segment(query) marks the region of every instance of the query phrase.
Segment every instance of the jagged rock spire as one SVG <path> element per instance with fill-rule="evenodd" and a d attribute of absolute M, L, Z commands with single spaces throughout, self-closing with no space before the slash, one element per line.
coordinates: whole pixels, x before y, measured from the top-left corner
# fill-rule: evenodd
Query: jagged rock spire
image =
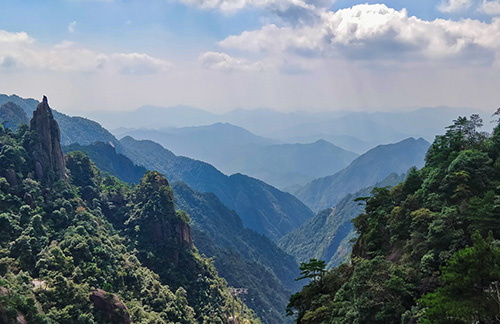
<path fill-rule="evenodd" d="M 30 124 L 30 129 L 34 134 L 32 154 L 35 164 L 35 177 L 47 184 L 51 184 L 58 180 L 66 178 L 65 165 L 64 157 L 60 143 L 60 130 L 58 125 L 53 116 L 51 108 L 49 107 L 47 97 L 43 95 L 43 99 L 37 108 L 33 113 L 33 117 Z"/>

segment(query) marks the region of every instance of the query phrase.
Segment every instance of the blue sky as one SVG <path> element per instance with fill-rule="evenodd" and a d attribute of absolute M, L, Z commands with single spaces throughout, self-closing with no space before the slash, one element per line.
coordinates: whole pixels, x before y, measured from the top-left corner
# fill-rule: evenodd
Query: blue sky
<path fill-rule="evenodd" d="M 3 0 L 0 4 L 0 92 L 38 98 L 47 93 L 53 107 L 63 111 L 129 110 L 145 104 L 168 106 L 179 104 L 191 105 L 213 111 L 224 111 L 234 108 L 250 108 L 267 107 L 285 111 L 300 109 L 317 110 L 355 109 L 386 110 L 442 105 L 475 107 L 490 110 L 497 109 L 500 99 L 500 0 L 386 1 L 310 0 Z"/>

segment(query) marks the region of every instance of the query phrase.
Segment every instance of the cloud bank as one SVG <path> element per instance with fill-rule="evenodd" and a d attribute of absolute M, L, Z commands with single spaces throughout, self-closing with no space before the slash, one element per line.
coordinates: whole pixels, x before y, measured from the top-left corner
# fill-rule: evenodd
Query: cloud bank
<path fill-rule="evenodd" d="M 172 68 L 173 64 L 167 61 L 152 57 L 143 53 L 100 53 L 84 48 L 73 42 L 64 41 L 52 47 L 44 47 L 37 44 L 34 39 L 24 32 L 13 33 L 4 30 L 0 30 L 0 68 L 19 69 L 28 69 L 59 72 L 103 72 L 118 73 L 130 75 L 142 75 L 153 74 L 167 71 Z"/>
<path fill-rule="evenodd" d="M 481 22 L 477 20 L 465 19 L 457 21 L 438 19 L 429 22 L 409 15 L 405 9 L 397 11 L 382 4 L 369 5 L 365 4 L 336 11 L 324 11 L 319 21 L 314 24 L 295 27 L 291 26 L 279 26 L 272 24 L 267 25 L 258 30 L 244 32 L 238 35 L 230 36 L 218 43 L 222 48 L 274 56 L 293 55 L 299 58 L 319 57 L 328 58 L 344 58 L 352 60 L 384 60 L 407 61 L 456 59 L 465 64 L 499 64 L 500 53 L 500 18 L 493 18 L 491 23 Z"/>

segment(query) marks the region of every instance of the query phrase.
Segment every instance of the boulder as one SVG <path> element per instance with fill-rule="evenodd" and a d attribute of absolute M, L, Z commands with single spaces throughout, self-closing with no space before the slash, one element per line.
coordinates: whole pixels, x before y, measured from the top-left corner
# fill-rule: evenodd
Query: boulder
<path fill-rule="evenodd" d="M 102 313 L 107 320 L 113 323 L 130 324 L 131 320 L 130 315 L 128 309 L 124 303 L 115 295 L 107 292 L 101 289 L 98 289 L 91 293 L 90 299 L 93 304 L 95 309 Z"/>

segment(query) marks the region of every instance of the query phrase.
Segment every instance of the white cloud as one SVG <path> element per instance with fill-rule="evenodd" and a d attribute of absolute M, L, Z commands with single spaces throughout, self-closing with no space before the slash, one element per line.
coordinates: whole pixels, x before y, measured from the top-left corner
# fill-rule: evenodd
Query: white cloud
<path fill-rule="evenodd" d="M 143 53 L 116 53 L 107 56 L 103 59 L 108 62 L 105 64 L 110 64 L 116 68 L 119 72 L 123 74 L 134 75 L 143 75 L 152 74 L 160 72 L 164 72 L 170 70 L 173 66 L 173 64 L 157 58 L 155 58 Z"/>
<path fill-rule="evenodd" d="M 76 21 L 72 21 L 68 26 L 68 32 L 73 33 L 75 32 L 75 30 L 77 23 Z"/>
<path fill-rule="evenodd" d="M 184 3 L 197 6 L 206 9 L 217 9 L 228 13 L 237 11 L 247 7 L 263 8 L 270 7 L 283 12 L 291 7 L 298 7 L 311 10 L 318 6 L 324 6 L 329 3 L 331 4 L 332 0 L 176 0 Z"/>
<path fill-rule="evenodd" d="M 44 47 L 38 44 L 30 37 L 25 33 L 11 33 L 6 31 L 0 30 L 0 68 L 13 67 L 21 69 L 28 69 L 45 71 L 68 72 L 93 72 L 104 71 L 114 73 L 140 75 L 157 73 L 166 71 L 172 67 L 171 63 L 161 59 L 155 58 L 143 53 L 101 53 L 90 50 L 70 41 L 64 41 L 54 46 L 48 47 Z"/>
<path fill-rule="evenodd" d="M 226 72 L 240 71 L 249 72 L 255 72 L 263 70 L 263 63 L 259 61 L 260 62 L 251 62 L 245 59 L 232 57 L 225 53 L 219 52 L 204 52 L 198 59 L 202 66 L 209 69 L 218 70 Z"/>
<path fill-rule="evenodd" d="M 439 19 L 427 21 L 408 15 L 406 10 L 397 11 L 382 4 L 370 5 L 364 4 L 335 12 L 327 11 L 323 13 L 320 21 L 312 25 L 296 27 L 280 27 L 271 24 L 254 31 L 246 31 L 239 35 L 230 36 L 219 43 L 222 47 L 261 53 L 273 53 L 278 56 L 282 53 L 292 53 L 302 57 L 346 57 L 350 59 L 363 59 L 368 60 L 389 58 L 393 60 L 411 59 L 415 60 L 426 59 L 461 58 L 466 62 L 477 63 L 481 61 L 489 63 L 500 54 L 500 18 L 493 18 L 492 23 L 484 23 L 476 20 L 466 19 L 458 21 Z"/>
<path fill-rule="evenodd" d="M 473 4 L 473 0 L 443 0 L 436 8 L 442 12 L 444 12 L 449 13 L 462 11 L 467 9 L 471 7 Z"/>
<path fill-rule="evenodd" d="M 22 32 L 14 33 L 8 32 L 4 30 L 0 30 L 0 43 L 8 44 L 19 43 L 29 43 L 33 42 L 33 39 L 29 37 L 28 33 Z"/>
<path fill-rule="evenodd" d="M 479 11 L 486 14 L 491 15 L 493 16 L 500 15 L 500 0 L 495 0 L 491 1 L 483 0 L 478 10 Z"/>

